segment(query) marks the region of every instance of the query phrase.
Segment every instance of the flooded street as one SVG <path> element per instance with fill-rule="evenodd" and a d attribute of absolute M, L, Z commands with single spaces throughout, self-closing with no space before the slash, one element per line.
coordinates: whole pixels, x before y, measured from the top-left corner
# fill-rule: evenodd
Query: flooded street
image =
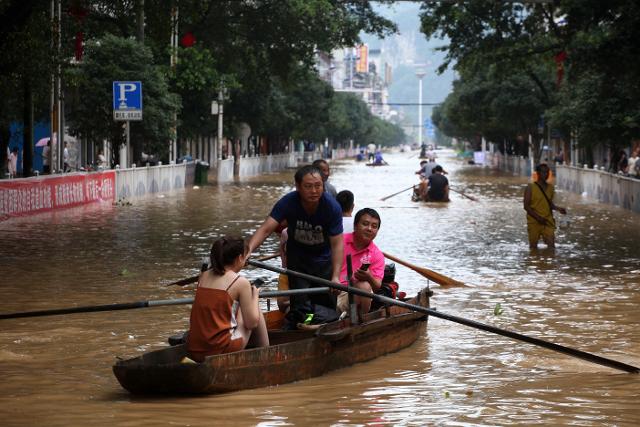
<path fill-rule="evenodd" d="M 503 425 L 518 424 L 639 425 L 640 421 L 640 378 L 524 343 L 431 317 L 425 335 L 406 350 L 298 383 L 215 396 L 191 397 L 134 397 L 121 388 L 110 369 L 117 357 L 129 358 L 166 345 L 167 337 L 188 327 L 189 305 L 0 321 L 0 414 L 4 426 L 120 425 Z M 413 203 L 408 190 L 383 202 L 379 199 L 416 183 L 419 160 L 413 153 L 397 153 L 385 157 L 391 166 L 374 168 L 350 161 L 332 163 L 332 184 L 355 193 L 356 210 L 369 206 L 380 211 L 382 222 L 376 243 L 385 252 L 469 284 L 468 288 L 442 289 L 435 283 L 431 305 L 445 312 L 640 366 L 640 219 L 639 215 L 558 190 L 555 202 L 569 209 L 569 226 L 558 230 L 556 254 L 543 249 L 533 255 L 528 248 L 522 196 L 527 179 L 462 163 L 449 155 L 441 158 L 452 188 L 476 196 L 477 203 L 453 192 L 447 205 Z M 0 222 L 0 313 L 193 296 L 193 287 L 166 287 L 168 283 L 196 274 L 214 238 L 229 233 L 251 236 L 278 198 L 293 188 L 293 170 L 236 183 L 188 190 L 183 193 L 133 201 L 131 206 L 100 205 Z M 402 290 L 411 295 L 428 284 L 425 278 L 398 264 L 396 279 Z M 274 288 L 275 273 L 251 269 L 246 276 L 268 279 Z M 275 253 L 277 241 L 270 238 L 260 250 L 260 255 Z M 498 302 L 504 313 L 493 314 Z"/>

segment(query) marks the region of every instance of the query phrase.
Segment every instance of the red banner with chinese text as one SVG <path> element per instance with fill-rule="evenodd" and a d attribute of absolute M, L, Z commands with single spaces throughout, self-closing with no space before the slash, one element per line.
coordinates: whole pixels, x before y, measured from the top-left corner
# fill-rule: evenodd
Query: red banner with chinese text
<path fill-rule="evenodd" d="M 38 213 L 79 206 L 100 201 L 115 201 L 115 170 L 102 172 L 83 174 L 72 174 L 61 176 L 51 176 L 0 181 L 0 219 L 5 219 L 9 217 L 30 215 Z"/>

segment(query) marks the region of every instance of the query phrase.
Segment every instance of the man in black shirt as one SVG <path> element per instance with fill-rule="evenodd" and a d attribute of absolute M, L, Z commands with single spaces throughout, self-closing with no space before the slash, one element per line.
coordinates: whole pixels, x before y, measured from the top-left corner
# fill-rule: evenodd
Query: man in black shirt
<path fill-rule="evenodd" d="M 449 186 L 448 179 L 444 176 L 444 172 L 443 168 L 439 164 L 433 168 L 432 173 L 428 179 L 428 188 L 427 193 L 429 201 L 436 201 L 449 202 Z"/>

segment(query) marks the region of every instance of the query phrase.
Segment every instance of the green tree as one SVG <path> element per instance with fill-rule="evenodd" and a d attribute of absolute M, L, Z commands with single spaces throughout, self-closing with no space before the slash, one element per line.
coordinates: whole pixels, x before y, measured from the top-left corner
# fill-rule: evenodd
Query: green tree
<path fill-rule="evenodd" d="M 221 83 L 224 79 L 227 86 L 233 86 L 232 77 L 219 75 L 217 62 L 209 50 L 199 44 L 193 47 L 180 49 L 179 54 L 179 61 L 174 75 L 173 86 L 182 99 L 182 107 L 179 115 L 180 125 L 178 132 L 181 138 L 192 138 L 198 135 L 213 133 L 217 124 L 215 117 L 210 114 L 210 108 L 212 100 L 217 100 Z"/>
<path fill-rule="evenodd" d="M 181 106 L 178 97 L 169 92 L 165 70 L 161 67 L 153 64 L 153 57 L 150 50 L 132 39 L 125 39 L 109 35 L 87 44 L 85 60 L 69 73 L 69 82 L 78 96 L 69 104 L 71 107 L 69 125 L 71 132 L 84 138 L 93 143 L 98 143 L 105 139 L 111 141 L 114 155 L 125 140 L 122 122 L 113 120 L 112 93 L 112 82 L 141 80 L 143 87 L 143 121 L 131 123 L 131 139 L 134 149 L 134 159 L 138 158 L 141 151 L 156 153 L 165 158 L 168 151 L 168 142 L 172 136 L 172 115 Z"/>
<path fill-rule="evenodd" d="M 23 122 L 23 173 L 26 177 L 31 175 L 33 156 L 33 137 L 32 130 L 34 120 L 41 120 L 47 118 L 50 89 L 49 85 L 51 73 L 55 68 L 57 61 L 51 49 L 51 24 L 48 17 L 49 2 L 42 0 L 27 0 L 0 3 L 0 68 L 0 112 L 0 169 L 4 170 L 5 166 L 10 122 Z"/>
<path fill-rule="evenodd" d="M 478 1 L 451 3 L 428 2 L 424 4 L 421 15 L 423 32 L 429 37 L 449 38 L 450 43 L 442 48 L 448 52 L 441 69 L 455 63 L 462 79 L 493 65 L 507 76 L 515 71 L 530 78 L 537 90 L 536 99 L 543 104 L 546 122 L 563 130 L 566 135 L 571 131 L 578 135 L 580 145 L 589 151 L 596 144 L 604 143 L 613 147 L 629 145 L 629 140 L 640 136 L 638 105 L 640 93 L 637 77 L 640 66 L 640 52 L 637 41 L 640 34 L 640 5 L 631 0 L 604 2 L 593 0 L 563 0 L 545 4 Z M 559 54 L 566 55 L 566 61 L 559 60 L 558 67 L 565 72 L 560 91 L 549 80 L 556 80 L 556 65 L 553 59 Z M 511 110 L 517 115 L 518 108 L 511 102 Z M 531 104 L 526 98 L 521 101 Z"/>
<path fill-rule="evenodd" d="M 144 2 L 145 27 L 144 48 L 138 45 L 122 49 L 120 58 L 113 56 L 113 50 L 103 50 L 104 43 L 111 38 L 128 40 L 139 35 L 140 0 L 111 1 L 103 0 L 61 0 L 63 12 L 62 50 L 58 59 L 34 62 L 20 52 L 35 52 L 38 58 L 52 58 L 49 15 L 50 2 L 43 0 L 0 2 L 0 44 L 6 60 L 0 65 L 1 87 L 15 95 L 0 108 L 0 128 L 7 118 L 21 115 L 23 101 L 20 95 L 24 86 L 20 76 L 28 70 L 27 65 L 37 64 L 38 71 L 27 73 L 45 83 L 46 88 L 35 87 L 29 92 L 36 95 L 35 105 L 46 112 L 48 102 L 36 98 L 42 94 L 48 98 L 51 69 L 62 63 L 67 80 L 66 111 L 73 132 L 94 142 L 107 138 L 117 146 L 122 140 L 121 128 L 110 118 L 110 88 L 97 84 L 117 73 L 144 81 L 145 119 L 131 128 L 136 156 L 142 148 L 163 152 L 174 121 L 170 116 L 177 104 L 172 92 L 180 95 L 183 108 L 178 115 L 180 136 L 187 137 L 212 132 L 216 125 L 209 112 L 210 101 L 216 98 L 222 79 L 231 96 L 225 103 L 227 135 L 238 121 L 249 122 L 255 131 L 262 130 L 283 139 L 298 135 L 319 140 L 328 134 L 331 95 L 317 82 L 308 94 L 300 91 L 301 84 L 309 79 L 300 70 L 312 71 L 317 50 L 331 51 L 336 48 L 355 45 L 362 31 L 382 36 L 395 30 L 395 25 L 377 14 L 369 0 L 258 0 L 254 1 L 220 0 L 175 0 L 168 2 Z M 171 35 L 171 11 L 179 7 L 179 37 L 189 33 L 196 37 L 194 46 L 179 50 L 178 67 L 171 72 L 168 68 L 170 52 L 168 46 Z M 319 115 L 316 123 L 300 112 L 305 109 L 291 102 L 296 96 L 313 102 Z M 72 63 L 76 33 L 83 33 L 86 44 L 85 55 L 79 66 Z M 26 43 L 11 49 L 5 49 L 21 30 L 29 34 L 28 39 L 44 50 L 34 50 Z M 25 66 L 11 67 L 12 59 L 23 61 Z M 308 127 L 303 129 L 299 117 L 304 118 Z M 31 27 L 31 17 L 41 19 Z M 171 76 L 170 85 L 155 82 L 165 81 Z"/>
<path fill-rule="evenodd" d="M 549 114 L 555 125 L 574 132 L 578 137 L 579 144 L 586 150 L 588 163 L 594 164 L 592 149 L 597 145 L 609 146 L 612 152 L 628 146 L 632 140 L 640 138 L 640 84 L 637 77 L 640 72 L 640 49 L 637 41 L 640 36 L 640 5 L 635 1 L 598 2 L 594 0 L 572 1 L 561 1 L 562 10 L 566 15 L 564 30 L 571 35 L 566 45 L 567 58 L 566 65 L 566 78 L 562 85 L 557 104 L 550 110 Z"/>

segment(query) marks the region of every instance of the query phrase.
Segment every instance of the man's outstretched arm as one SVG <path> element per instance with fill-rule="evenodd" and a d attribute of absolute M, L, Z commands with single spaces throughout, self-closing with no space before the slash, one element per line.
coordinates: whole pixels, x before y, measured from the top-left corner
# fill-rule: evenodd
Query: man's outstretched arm
<path fill-rule="evenodd" d="M 249 242 L 249 255 L 262 244 L 267 237 L 276 230 L 278 226 L 278 222 L 273 218 L 269 216 L 252 236 Z"/>

